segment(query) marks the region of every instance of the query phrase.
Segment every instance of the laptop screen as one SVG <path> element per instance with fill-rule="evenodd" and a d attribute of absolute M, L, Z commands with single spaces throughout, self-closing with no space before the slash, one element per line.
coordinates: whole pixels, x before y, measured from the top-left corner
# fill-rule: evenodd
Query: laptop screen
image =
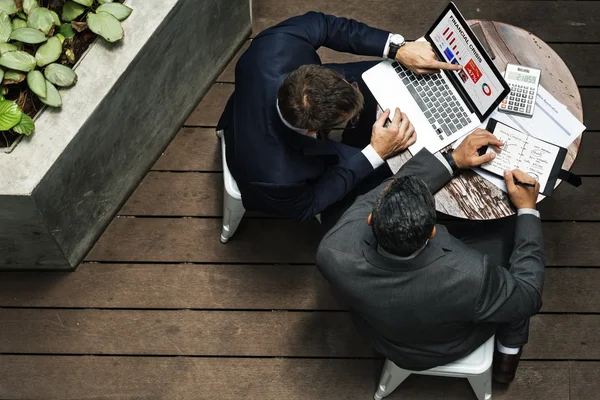
<path fill-rule="evenodd" d="M 432 27 L 426 36 L 439 58 L 443 61 L 461 65 L 463 69 L 459 71 L 447 71 L 456 86 L 463 89 L 462 93 L 471 100 L 471 105 L 480 119 L 486 118 L 497 106 L 509 91 L 509 87 L 479 42 L 454 4 L 450 4 Z"/>

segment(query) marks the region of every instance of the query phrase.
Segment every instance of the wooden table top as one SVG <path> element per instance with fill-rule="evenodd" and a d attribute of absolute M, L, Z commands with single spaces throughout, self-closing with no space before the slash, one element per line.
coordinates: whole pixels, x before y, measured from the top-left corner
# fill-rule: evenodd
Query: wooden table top
<path fill-rule="evenodd" d="M 577 85 L 569 69 L 559 56 L 543 41 L 528 31 L 511 25 L 495 21 L 469 20 L 469 24 L 480 23 L 487 40 L 496 57 L 494 63 L 500 71 L 504 71 L 507 62 L 541 68 L 541 85 L 569 109 L 572 114 L 583 122 L 582 102 Z M 471 220 L 485 220 L 502 218 L 515 214 L 507 195 L 491 183 L 469 169 L 453 179 L 435 195 L 437 211 L 448 215 Z M 581 135 L 569 146 L 567 155 L 562 168 L 569 171 L 575 159 L 581 142 Z M 411 157 L 410 152 L 404 152 L 389 165 L 394 172 Z M 558 180 L 557 186 L 562 181 Z"/>

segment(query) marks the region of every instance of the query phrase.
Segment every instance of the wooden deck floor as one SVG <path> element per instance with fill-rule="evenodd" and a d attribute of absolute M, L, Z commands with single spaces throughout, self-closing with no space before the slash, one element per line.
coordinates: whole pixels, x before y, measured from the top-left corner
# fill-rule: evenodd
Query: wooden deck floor
<path fill-rule="evenodd" d="M 233 61 L 129 200 L 80 268 L 74 273 L 0 273 L 0 399 L 131 399 L 135 398 L 264 400 L 371 399 L 383 363 L 356 336 L 344 307 L 337 302 L 313 264 L 321 231 L 316 223 L 301 224 L 254 214 L 246 217 L 234 239 L 225 246 L 219 243 L 222 190 L 221 160 L 213 128 L 233 86 Z M 600 73 L 600 1 L 458 0 L 458 4 L 467 18 L 495 19 L 524 27 L 548 42 L 566 61 L 581 88 L 587 130 L 574 170 L 584 177 L 580 189 L 561 184 L 555 195 L 541 204 L 548 261 L 542 313 L 532 319 L 531 335 L 516 381 L 509 388 L 494 386 L 494 399 L 527 400 L 600 400 L 600 203 Z M 415 38 L 422 34 L 447 2 L 443 1 L 335 0 L 254 0 L 255 33 L 289 16 L 313 9 L 350 17 Z M 411 376 L 389 399 L 474 399 L 466 380 Z M 324 62 L 352 60 L 357 58 L 322 50 Z"/>

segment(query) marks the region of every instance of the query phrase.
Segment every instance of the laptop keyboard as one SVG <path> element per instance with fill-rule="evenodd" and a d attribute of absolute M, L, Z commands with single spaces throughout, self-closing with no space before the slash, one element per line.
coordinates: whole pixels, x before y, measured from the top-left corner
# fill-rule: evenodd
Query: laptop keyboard
<path fill-rule="evenodd" d="M 461 108 L 459 104 L 455 99 L 449 87 L 439 74 L 425 75 L 417 75 L 397 62 L 393 62 L 392 66 L 407 88 L 438 135 L 439 139 L 444 139 L 444 136 L 450 136 L 471 122 L 470 116 Z"/>

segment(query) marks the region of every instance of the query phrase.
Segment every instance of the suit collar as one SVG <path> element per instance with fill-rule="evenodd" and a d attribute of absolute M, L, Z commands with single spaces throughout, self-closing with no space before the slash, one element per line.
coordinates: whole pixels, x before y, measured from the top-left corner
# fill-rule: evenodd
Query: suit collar
<path fill-rule="evenodd" d="M 438 232 L 435 238 L 428 241 L 425 247 L 415 256 L 403 259 L 398 257 L 383 254 L 378 249 L 378 244 L 370 231 L 362 244 L 364 257 L 370 264 L 376 267 L 389 270 L 416 270 L 427 266 L 445 255 L 445 251 L 451 251 L 448 241 L 448 233 L 445 227 L 437 225 Z"/>

